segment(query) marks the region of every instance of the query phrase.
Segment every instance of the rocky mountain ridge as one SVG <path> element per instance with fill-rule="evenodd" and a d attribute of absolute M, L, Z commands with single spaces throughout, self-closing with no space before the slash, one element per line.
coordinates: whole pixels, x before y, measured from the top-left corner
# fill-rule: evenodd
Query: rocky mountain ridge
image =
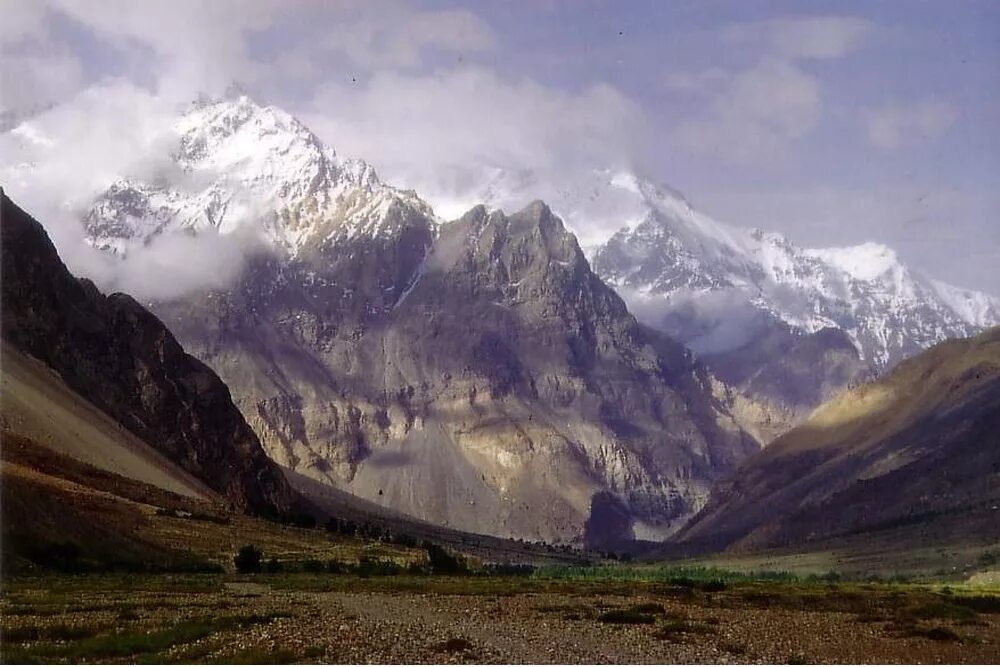
<path fill-rule="evenodd" d="M 455 528 L 553 541 L 580 541 L 595 502 L 621 506 L 626 519 L 614 537 L 666 535 L 705 501 L 710 481 L 757 448 L 715 397 L 710 380 L 683 348 L 636 323 L 618 297 L 594 276 L 574 239 L 545 205 L 537 203 L 512 217 L 480 208 L 445 226 L 402 290 L 389 303 L 378 281 L 354 281 L 351 299 L 337 299 L 343 275 L 388 265 L 358 251 L 355 263 L 283 263 L 270 258 L 256 261 L 234 289 L 154 306 L 180 338 L 226 378 L 245 414 L 277 461 L 301 473 L 400 511 Z"/>
<path fill-rule="evenodd" d="M 304 507 L 278 468 L 265 454 L 259 441 L 233 403 L 229 391 L 216 374 L 184 350 L 161 321 L 126 294 L 103 295 L 90 281 L 72 277 L 42 227 L 0 191 L 0 232 L 2 236 L 2 332 L 4 340 L 22 352 L 41 361 L 58 373 L 67 385 L 149 445 L 214 490 L 233 508 L 275 518 Z"/>
<path fill-rule="evenodd" d="M 828 261 L 796 249 L 784 238 L 707 223 L 678 196 L 627 175 L 611 177 L 607 183 L 645 215 L 635 234 L 624 231 L 596 253 L 593 264 L 646 321 L 692 345 L 737 392 L 717 381 L 676 342 L 639 324 L 596 274 L 559 218 L 540 202 L 510 216 L 478 206 L 456 222 L 442 224 L 415 194 L 382 184 L 364 163 L 342 160 L 288 115 L 241 96 L 196 106 L 175 123 L 179 147 L 158 179 L 125 179 L 100 196 L 86 218 L 92 244 L 119 254 L 173 234 L 216 233 L 226 239 L 248 230 L 262 240 L 236 284 L 151 305 L 189 349 L 220 373 L 271 456 L 293 470 L 397 510 L 453 527 L 556 541 L 664 537 L 703 505 L 712 482 L 759 446 L 738 423 L 768 441 L 834 392 L 867 375 L 857 349 L 890 350 L 878 336 L 839 318 L 857 305 Z M 765 335 L 752 335 L 753 349 L 705 347 L 701 319 L 686 319 L 676 333 L 641 301 L 692 295 L 737 299 L 742 310 L 764 321 Z M 934 322 L 911 326 L 916 341 L 946 331 Z M 874 289 L 880 316 L 899 311 Z M 600 516 L 624 516 L 620 530 L 597 524 Z M 910 330 L 895 320 L 881 331 Z M 777 369 L 767 363 L 776 356 L 789 362 Z M 798 384 L 782 397 L 790 378 Z"/>

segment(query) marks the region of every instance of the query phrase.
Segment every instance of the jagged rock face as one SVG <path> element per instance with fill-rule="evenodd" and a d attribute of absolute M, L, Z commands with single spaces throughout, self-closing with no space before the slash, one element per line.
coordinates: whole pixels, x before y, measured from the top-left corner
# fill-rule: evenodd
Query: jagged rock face
<path fill-rule="evenodd" d="M 890 249 L 873 242 L 850 248 L 802 249 L 781 235 L 722 224 L 694 209 L 680 193 L 652 183 L 631 172 L 577 169 L 554 184 L 530 172 L 497 172 L 479 193 L 495 206 L 539 196 L 539 191 L 572 228 L 587 231 L 619 229 L 611 238 L 588 251 L 595 272 L 620 293 L 639 320 L 664 332 L 692 349 L 712 372 L 739 390 L 731 406 L 752 420 L 746 423 L 768 439 L 799 422 L 825 399 L 948 337 L 967 336 L 1000 321 L 1000 300 L 930 280 L 904 266 Z"/>
<path fill-rule="evenodd" d="M 221 495 L 236 508 L 273 516 L 290 510 L 297 499 L 280 470 L 267 458 L 259 441 L 231 400 L 229 391 L 215 373 L 203 363 L 186 354 L 170 332 L 155 316 L 125 294 L 102 295 L 91 282 L 74 278 L 67 270 L 41 226 L 1 194 L 3 339 L 50 366 L 73 389 Z"/>
<path fill-rule="evenodd" d="M 327 264 L 261 258 L 234 290 L 155 306 L 182 338 L 229 382 L 241 407 L 275 459 L 297 471 L 391 507 L 441 524 L 481 532 L 558 541 L 581 541 L 595 496 L 607 494 L 626 509 L 624 528 L 587 525 L 596 534 L 665 536 L 705 502 L 710 483 L 758 447 L 713 396 L 712 382 L 684 348 L 637 323 L 618 296 L 592 273 L 574 238 L 540 202 L 511 217 L 479 208 L 445 226 L 407 280 L 387 291 L 379 282 L 354 279 L 359 273 L 377 271 L 373 254 L 331 247 Z M 353 290 L 350 300 L 329 298 L 343 289 Z M 380 255 L 384 266 L 396 267 L 394 256 Z"/>

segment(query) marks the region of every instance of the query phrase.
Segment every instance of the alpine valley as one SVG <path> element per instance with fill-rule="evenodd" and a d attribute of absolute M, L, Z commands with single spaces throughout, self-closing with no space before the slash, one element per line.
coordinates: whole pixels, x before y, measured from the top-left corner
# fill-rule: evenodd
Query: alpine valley
<path fill-rule="evenodd" d="M 179 237 L 238 244 L 243 259 L 237 279 L 146 303 L 187 350 L 218 373 L 266 452 L 303 492 L 318 483 L 437 525 L 498 536 L 591 545 L 666 539 L 709 503 L 714 485 L 837 393 L 883 374 L 902 360 L 948 338 L 971 336 L 1000 320 L 1000 300 L 926 278 L 902 264 L 890 248 L 873 244 L 838 249 L 803 249 L 778 234 L 724 225 L 697 212 L 678 194 L 629 172 L 593 171 L 549 205 L 533 199 L 531 178 L 506 189 L 504 176 L 484 189 L 484 201 L 453 221 L 440 220 L 418 193 L 389 186 L 363 161 L 340 157 L 291 115 L 238 94 L 189 106 L 173 121 L 169 163 L 153 175 L 124 174 L 99 195 L 83 216 L 89 243 L 123 260 L 145 248 Z M 585 253 L 571 230 L 598 208 L 621 230 Z"/>

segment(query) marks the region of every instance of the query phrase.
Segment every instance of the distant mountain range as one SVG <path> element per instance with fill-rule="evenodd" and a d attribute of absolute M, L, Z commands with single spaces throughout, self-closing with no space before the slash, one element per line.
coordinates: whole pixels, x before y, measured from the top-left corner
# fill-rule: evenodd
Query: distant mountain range
<path fill-rule="evenodd" d="M 665 327 L 686 308 L 707 311 L 703 329 L 684 338 L 696 350 L 712 353 L 734 346 L 733 337 L 747 339 L 756 333 L 752 326 L 735 333 L 713 306 L 738 309 L 750 306 L 803 332 L 812 333 L 831 327 L 845 331 L 864 359 L 880 371 L 915 353 L 947 338 L 968 336 L 1000 320 L 1000 299 L 932 280 L 905 266 L 890 248 L 873 242 L 846 248 L 802 249 L 780 234 L 744 229 L 719 223 L 697 212 L 679 195 L 626 173 L 609 178 L 607 187 L 626 191 L 642 202 L 643 218 L 623 228 L 594 252 L 594 269 L 614 287 L 631 295 L 634 303 L 666 299 Z M 706 307 L 697 303 L 710 294 Z"/>
<path fill-rule="evenodd" d="M 553 191 L 529 172 L 497 172 L 479 194 L 497 204 L 524 199 L 540 189 L 553 192 L 552 207 L 581 229 L 618 228 L 608 240 L 587 250 L 594 271 L 620 293 L 639 320 L 667 333 L 693 350 L 717 376 L 754 398 L 770 403 L 783 423 L 772 430 L 772 436 L 804 418 L 812 409 L 848 386 L 883 372 L 899 361 L 948 338 L 969 336 L 1000 321 L 1000 298 L 935 281 L 904 265 L 891 248 L 873 242 L 845 248 L 808 249 L 799 247 L 780 234 L 722 224 L 695 210 L 680 193 L 626 171 L 593 171 L 575 174 Z"/>
<path fill-rule="evenodd" d="M 170 181 L 123 179 L 100 196 L 85 218 L 91 243 L 119 255 L 174 233 L 234 233 L 249 226 L 267 250 L 252 254 L 241 278 L 231 289 L 206 291 L 151 305 L 186 345 L 226 379 L 238 404 L 274 459 L 298 472 L 413 516 L 468 530 L 561 542 L 666 536 L 705 503 L 712 482 L 760 446 L 736 424 L 714 381 L 683 347 L 635 321 L 620 298 L 592 272 L 572 233 L 539 201 L 512 216 L 478 206 L 457 221 L 443 224 L 415 194 L 382 184 L 367 164 L 338 157 L 289 115 L 242 96 L 192 107 L 177 121 L 178 147 L 168 173 L 181 175 Z M 623 518 L 608 528 L 603 516 Z"/>
<path fill-rule="evenodd" d="M 239 95 L 189 106 L 172 124 L 173 148 L 154 175 L 125 174 L 98 196 L 83 217 L 89 243 L 119 258 L 172 237 L 215 237 L 246 245 L 246 261 L 239 279 L 226 288 L 207 287 L 149 305 L 190 352 L 217 371 L 271 458 L 292 470 L 389 508 L 443 525 L 498 535 L 597 545 L 670 536 L 707 504 L 714 484 L 833 395 L 946 338 L 971 335 L 1000 319 L 1000 300 L 930 280 L 903 266 L 889 249 L 871 244 L 840 250 L 801 250 L 779 235 L 721 225 L 694 211 L 680 195 L 627 173 L 591 172 L 550 207 L 535 201 L 510 214 L 479 205 L 452 223 L 441 220 L 416 193 L 384 184 L 366 162 L 340 157 L 288 113 Z M 587 256 L 558 214 L 572 222 L 594 211 L 621 230 Z M 507 201 L 534 182 L 528 177 L 491 183 L 490 199 Z"/>

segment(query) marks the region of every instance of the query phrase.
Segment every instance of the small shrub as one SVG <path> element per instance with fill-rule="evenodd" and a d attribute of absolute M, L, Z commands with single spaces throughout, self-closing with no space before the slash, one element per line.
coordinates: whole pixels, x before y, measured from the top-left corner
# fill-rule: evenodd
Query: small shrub
<path fill-rule="evenodd" d="M 418 545 L 418 540 L 411 535 L 405 534 L 396 534 L 389 537 L 388 541 L 393 544 L 410 548 L 416 548 Z"/>
<path fill-rule="evenodd" d="M 631 609 L 617 609 L 606 611 L 598 616 L 598 620 L 604 623 L 615 624 L 651 624 L 655 622 L 655 617 L 651 614 L 634 611 Z"/>
<path fill-rule="evenodd" d="M 44 568 L 66 573 L 78 573 L 86 571 L 86 565 L 83 561 L 80 546 L 72 542 L 65 541 L 63 542 L 51 542 L 40 545 L 31 550 L 28 555 L 29 559 L 36 564 Z"/>
<path fill-rule="evenodd" d="M 968 622 L 976 620 L 977 614 L 975 610 L 965 606 L 953 604 L 949 601 L 940 601 L 926 604 L 911 610 L 910 613 L 914 617 L 922 619 L 949 619 Z"/>
<path fill-rule="evenodd" d="M 467 651 L 472 648 L 472 643 L 467 639 L 456 637 L 437 644 L 433 647 L 436 652 L 459 653 Z"/>
<path fill-rule="evenodd" d="M 535 565 L 524 563 L 488 563 L 483 566 L 483 572 L 488 576 L 501 576 L 505 577 L 516 576 L 531 576 L 538 570 Z"/>
<path fill-rule="evenodd" d="M 303 657 L 308 659 L 321 658 L 325 656 L 326 652 L 326 647 L 319 645 L 314 645 L 306 648 L 303 653 Z"/>
<path fill-rule="evenodd" d="M 401 574 L 403 568 L 393 561 L 386 561 L 367 555 L 363 555 L 354 569 L 355 573 L 364 578 L 372 576 L 393 576 Z"/>
<path fill-rule="evenodd" d="M 253 545 L 246 545 L 239 550 L 233 561 L 239 573 L 251 573 L 260 572 L 263 553 Z"/>
<path fill-rule="evenodd" d="M 264 571 L 270 574 L 274 574 L 279 573 L 283 570 L 283 566 L 281 562 L 273 557 L 268 560 L 264 566 Z"/>
<path fill-rule="evenodd" d="M 463 558 L 452 554 L 438 544 L 428 542 L 424 542 L 424 548 L 427 552 L 429 565 L 431 570 L 434 574 L 463 575 L 468 574 L 468 568 Z"/>
<path fill-rule="evenodd" d="M 102 628 L 97 626 L 86 626 L 61 624 L 46 626 L 39 626 L 33 625 L 7 628 L 3 628 L 2 635 L 4 642 L 20 643 L 20 642 L 45 640 L 50 641 L 60 641 L 77 640 L 92 637 L 98 634 Z"/>
<path fill-rule="evenodd" d="M 314 559 L 308 559 L 302 562 L 302 569 L 304 572 L 316 574 L 317 573 L 321 573 L 325 571 L 326 567 L 322 561 Z"/>
<path fill-rule="evenodd" d="M 349 571 L 349 566 L 341 560 L 331 559 L 326 562 L 326 572 L 333 574 L 342 574 Z"/>
<path fill-rule="evenodd" d="M 986 568 L 991 567 L 1000 563 L 1000 548 L 983 552 L 979 557 L 977 562 L 981 567 Z"/>
<path fill-rule="evenodd" d="M 423 576 L 429 574 L 429 569 L 425 564 L 417 561 L 413 561 L 408 564 L 406 570 L 407 574 L 418 576 Z"/>
<path fill-rule="evenodd" d="M 702 583 L 696 587 L 705 592 L 720 592 L 727 589 L 727 584 L 720 580 L 711 580 Z"/>
<path fill-rule="evenodd" d="M 633 605 L 629 610 L 636 613 L 647 614 L 665 614 L 666 612 L 665 608 L 660 603 L 640 603 L 642 604 Z"/>
<path fill-rule="evenodd" d="M 921 637 L 940 642 L 953 642 L 960 641 L 961 637 L 953 631 L 945 627 L 935 626 L 936 627 L 925 628 L 915 627 L 908 630 L 907 635 L 914 637 Z"/>
<path fill-rule="evenodd" d="M 660 627 L 655 635 L 657 638 L 677 643 L 686 641 L 690 635 L 699 635 L 714 634 L 718 631 L 710 625 L 696 622 L 683 618 L 672 618 Z"/>
<path fill-rule="evenodd" d="M 725 641 L 719 646 L 722 650 L 736 656 L 742 656 L 746 654 L 747 650 L 744 644 L 734 641 Z"/>
<path fill-rule="evenodd" d="M 972 596 L 956 596 L 950 601 L 955 605 L 971 609 L 979 613 L 992 614 L 1000 614 L 1000 596 L 978 595 Z"/>

